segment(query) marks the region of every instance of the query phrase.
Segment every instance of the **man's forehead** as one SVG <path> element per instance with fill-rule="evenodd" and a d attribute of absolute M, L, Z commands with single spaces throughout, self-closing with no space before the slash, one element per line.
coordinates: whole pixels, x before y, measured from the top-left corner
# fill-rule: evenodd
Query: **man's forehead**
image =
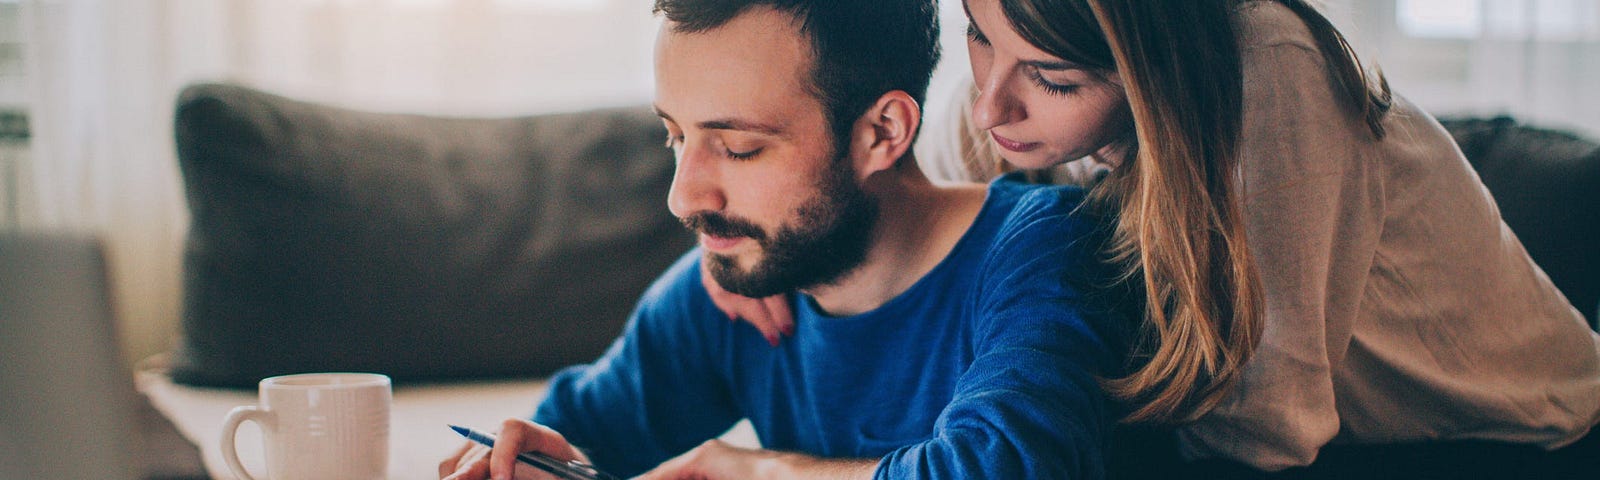
<path fill-rule="evenodd" d="M 810 45 L 788 15 L 768 9 L 750 9 L 716 28 L 692 32 L 675 32 L 670 24 L 663 24 L 656 50 L 656 110 L 658 115 L 683 128 L 741 131 L 780 137 L 791 137 L 799 119 L 822 115 L 821 104 L 810 91 L 809 69 Z"/>

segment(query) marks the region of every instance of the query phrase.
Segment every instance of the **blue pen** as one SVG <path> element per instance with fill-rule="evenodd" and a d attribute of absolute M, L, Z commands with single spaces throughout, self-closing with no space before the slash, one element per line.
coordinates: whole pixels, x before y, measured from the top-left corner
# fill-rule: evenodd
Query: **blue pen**
<path fill-rule="evenodd" d="M 563 461 L 539 452 L 524 452 L 517 455 L 518 460 L 540 469 L 562 479 L 575 480 L 619 480 L 615 477 L 600 471 L 591 465 L 576 461 Z M 495 443 L 495 437 L 469 428 L 451 425 L 451 429 L 472 441 L 488 447 L 493 447 Z"/>

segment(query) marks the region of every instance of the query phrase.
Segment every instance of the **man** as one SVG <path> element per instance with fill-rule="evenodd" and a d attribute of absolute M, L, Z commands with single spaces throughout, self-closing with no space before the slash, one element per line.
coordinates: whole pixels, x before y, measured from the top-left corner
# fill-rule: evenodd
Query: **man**
<path fill-rule="evenodd" d="M 495 449 L 470 448 L 440 464 L 446 478 L 511 478 L 517 452 L 535 450 L 563 459 L 588 461 L 615 475 L 654 478 L 1082 478 L 1102 475 L 1102 445 L 1113 414 L 1096 381 L 1119 362 L 1105 331 L 1110 317 L 1067 283 L 1094 271 L 1092 226 L 1073 214 L 1081 192 L 1000 181 L 990 186 L 935 187 L 921 172 L 909 152 L 920 122 L 919 105 L 938 54 L 935 4 L 925 0 L 727 2 L 714 0 L 658 0 L 655 9 L 666 17 L 656 50 L 657 106 L 678 161 L 668 205 L 701 239 L 702 247 L 676 264 L 643 296 L 623 336 L 595 363 L 558 373 L 532 421 L 507 420 Z M 700 281 L 703 267 L 727 290 L 754 297 L 787 292 L 798 323 L 790 342 L 774 348 L 757 330 L 719 314 Z M 741 418 L 749 418 L 766 450 L 738 449 L 713 440 Z"/>

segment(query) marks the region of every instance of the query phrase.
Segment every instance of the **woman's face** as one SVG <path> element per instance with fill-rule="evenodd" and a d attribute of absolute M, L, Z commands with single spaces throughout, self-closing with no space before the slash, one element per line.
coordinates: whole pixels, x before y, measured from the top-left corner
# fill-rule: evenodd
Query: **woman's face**
<path fill-rule="evenodd" d="M 1045 168 L 1093 154 L 1113 164 L 1123 161 L 1116 156 L 1133 142 L 1133 122 L 1125 93 L 1118 77 L 1113 73 L 1101 74 L 1044 52 L 1020 37 L 1003 13 L 998 0 L 965 0 L 969 17 L 968 44 L 974 81 L 979 92 L 972 109 L 973 125 L 989 133 L 1007 161 L 1019 167 L 1029 169 Z"/>

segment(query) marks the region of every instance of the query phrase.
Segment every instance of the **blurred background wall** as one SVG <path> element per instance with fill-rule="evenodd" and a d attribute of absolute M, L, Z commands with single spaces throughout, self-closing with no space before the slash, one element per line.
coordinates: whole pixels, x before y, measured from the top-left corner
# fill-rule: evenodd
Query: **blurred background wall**
<path fill-rule="evenodd" d="M 513 115 L 647 103 L 651 93 L 651 46 L 658 27 L 647 0 L 0 0 L 0 227 L 45 230 L 73 229 L 97 231 L 109 241 L 129 362 L 173 347 L 181 312 L 181 253 L 188 220 L 172 146 L 171 117 L 176 94 L 184 84 L 202 80 L 228 80 L 298 98 L 361 109 L 455 115 Z M 1397 91 L 1438 115 L 1509 114 L 1533 124 L 1570 129 L 1600 139 L 1600 0 L 1329 0 L 1324 8 L 1370 62 L 1381 66 Z M 963 15 L 958 1 L 942 0 L 946 60 L 934 83 L 949 82 L 967 74 Z"/>

